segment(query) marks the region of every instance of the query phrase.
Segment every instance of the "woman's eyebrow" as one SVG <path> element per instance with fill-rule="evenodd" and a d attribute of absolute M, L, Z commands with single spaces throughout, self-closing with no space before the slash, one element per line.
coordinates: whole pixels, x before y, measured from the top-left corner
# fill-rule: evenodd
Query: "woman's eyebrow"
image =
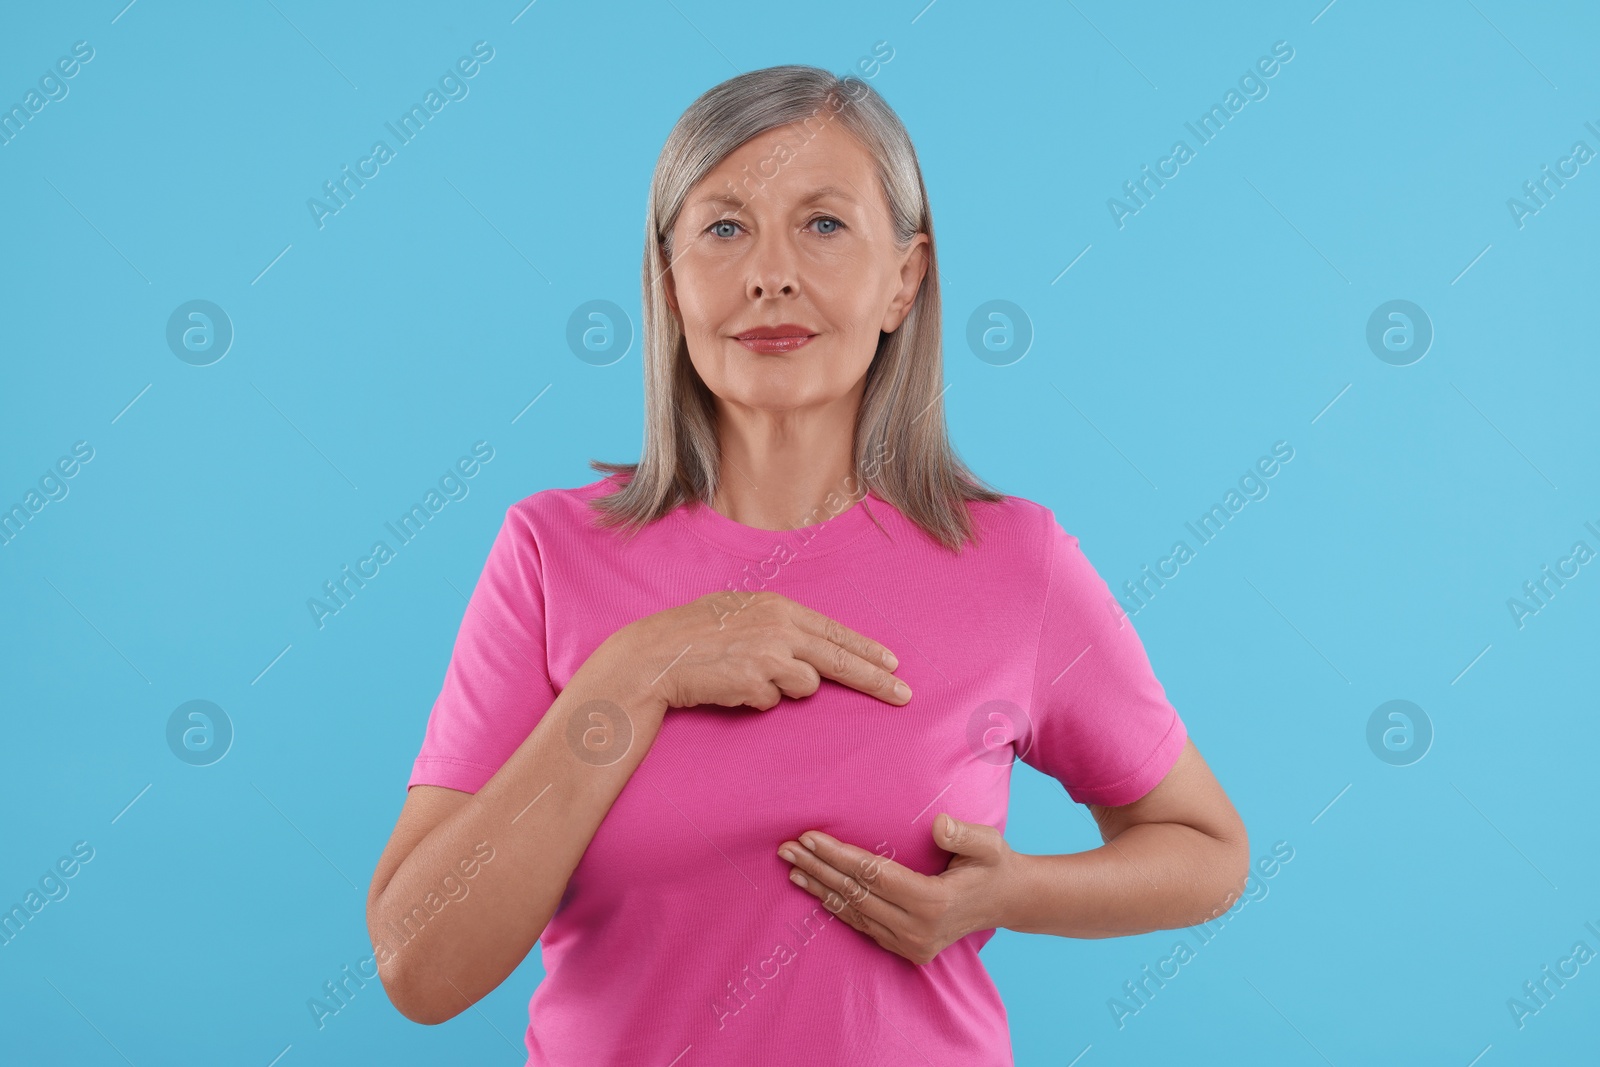
<path fill-rule="evenodd" d="M 831 197 L 853 204 L 857 204 L 856 199 L 843 189 L 832 185 L 826 185 L 809 192 L 798 202 L 803 207 Z M 724 205 L 737 209 L 747 206 L 745 201 L 731 192 L 713 192 L 697 199 L 694 206 Z"/>
<path fill-rule="evenodd" d="M 857 204 L 856 199 L 843 189 L 832 185 L 827 185 L 816 189 L 804 197 L 799 203 L 807 205 L 829 198 L 839 199 L 852 204 Z"/>

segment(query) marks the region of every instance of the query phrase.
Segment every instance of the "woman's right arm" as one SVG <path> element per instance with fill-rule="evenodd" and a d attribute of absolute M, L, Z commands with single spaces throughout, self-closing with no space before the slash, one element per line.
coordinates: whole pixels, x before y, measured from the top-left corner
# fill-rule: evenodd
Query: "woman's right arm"
<path fill-rule="evenodd" d="M 387 942 L 397 950 L 378 964 L 381 981 L 396 1009 L 413 1021 L 431 1024 L 448 1020 L 494 989 L 525 959 L 557 908 L 572 875 L 604 817 L 652 745 L 669 708 L 711 704 L 769 710 L 785 696 L 799 698 L 814 694 L 824 676 L 898 706 L 911 698 L 891 672 L 896 663 L 885 647 L 829 618 L 776 593 L 712 594 L 616 630 L 582 665 L 519 747 L 476 794 L 424 784 L 410 789 L 395 829 L 375 869 L 366 909 L 372 944 Z M 467 892 L 432 914 L 423 902 L 448 876 L 463 881 L 457 865 L 483 856 Z"/>
<path fill-rule="evenodd" d="M 433 1024 L 449 1020 L 498 986 L 525 958 L 557 908 L 568 881 L 603 818 L 655 739 L 668 704 L 609 641 L 582 666 L 524 741 L 476 794 L 438 786 L 420 785 L 410 788 L 393 834 L 376 867 L 367 903 L 368 928 L 374 945 L 385 941 L 397 951 L 378 967 L 383 986 L 396 1009 L 415 1022 Z M 633 734 L 625 753 L 609 766 L 583 760 L 568 744 L 568 724 L 573 715 L 595 699 L 620 707 Z M 444 899 L 443 879 L 465 880 L 457 864 L 482 860 L 465 894 L 432 914 L 423 904 L 430 893 Z"/>

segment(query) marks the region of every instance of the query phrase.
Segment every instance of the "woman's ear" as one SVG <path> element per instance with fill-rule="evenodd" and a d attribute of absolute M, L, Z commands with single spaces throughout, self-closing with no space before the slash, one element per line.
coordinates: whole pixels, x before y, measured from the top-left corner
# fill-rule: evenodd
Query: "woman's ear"
<path fill-rule="evenodd" d="M 901 262 L 900 271 L 900 285 L 890 300 L 881 329 L 884 333 L 893 333 L 901 325 L 914 303 L 927 269 L 930 238 L 926 233 L 917 233 L 914 237 Z"/>

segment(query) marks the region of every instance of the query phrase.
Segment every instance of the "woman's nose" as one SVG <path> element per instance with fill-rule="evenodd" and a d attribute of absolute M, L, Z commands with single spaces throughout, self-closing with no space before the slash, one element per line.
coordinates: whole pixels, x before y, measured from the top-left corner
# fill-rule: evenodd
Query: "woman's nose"
<path fill-rule="evenodd" d="M 747 294 L 752 300 L 767 296 L 792 296 L 798 292 L 799 283 L 796 251 L 787 235 L 762 234 L 756 238 L 749 262 L 749 275 L 747 283 Z"/>

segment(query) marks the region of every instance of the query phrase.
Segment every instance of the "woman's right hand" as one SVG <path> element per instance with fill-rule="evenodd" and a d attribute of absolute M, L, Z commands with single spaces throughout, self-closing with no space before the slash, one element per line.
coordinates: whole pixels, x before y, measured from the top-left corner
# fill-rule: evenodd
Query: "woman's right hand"
<path fill-rule="evenodd" d="M 652 695 L 664 700 L 667 707 L 690 707 L 703 704 L 770 710 L 785 696 L 798 699 L 815 693 L 823 676 L 900 707 L 911 700 L 910 688 L 891 673 L 898 661 L 884 646 L 828 617 L 780 594 L 766 590 L 742 594 L 731 591 L 708 594 L 683 605 L 643 617 L 619 629 L 608 639 L 623 661 L 650 676 L 643 679 Z"/>

